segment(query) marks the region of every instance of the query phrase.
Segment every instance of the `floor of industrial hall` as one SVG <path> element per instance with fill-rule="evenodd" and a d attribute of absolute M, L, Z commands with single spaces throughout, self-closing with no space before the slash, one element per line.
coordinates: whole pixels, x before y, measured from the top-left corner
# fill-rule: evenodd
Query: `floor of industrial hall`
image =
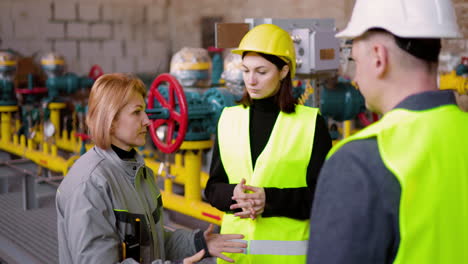
<path fill-rule="evenodd" d="M 0 264 L 43 264 L 58 263 L 57 220 L 55 208 L 55 195 L 60 179 L 45 171 L 29 160 L 23 159 L 12 159 L 11 154 L 0 151 L 0 258 Z M 193 229 L 197 228 L 206 229 L 210 224 L 175 212 L 165 210 L 164 218 L 166 229 L 173 229 L 180 228 Z M 204 259 L 201 263 L 210 264 L 216 263 L 213 258 Z"/>

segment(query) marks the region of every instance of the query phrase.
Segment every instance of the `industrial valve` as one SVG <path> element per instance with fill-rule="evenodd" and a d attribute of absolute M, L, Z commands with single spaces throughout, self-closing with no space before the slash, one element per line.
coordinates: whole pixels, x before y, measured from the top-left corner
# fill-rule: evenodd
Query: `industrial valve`
<path fill-rule="evenodd" d="M 198 48 L 189 48 L 185 47 L 179 51 L 172 57 L 170 67 L 170 74 L 176 77 L 180 84 L 185 88 L 191 87 L 194 88 L 206 88 L 210 87 L 211 83 L 211 76 L 212 64 L 211 59 L 206 49 Z"/>
<path fill-rule="evenodd" d="M 14 90 L 14 77 L 16 70 L 17 65 L 17 61 L 14 55 L 8 52 L 0 52 L 0 106 L 13 105 L 17 104 L 15 95 Z"/>
<path fill-rule="evenodd" d="M 365 111 L 365 102 L 364 98 L 358 90 L 352 85 L 350 81 L 343 80 L 339 80 L 334 88 L 329 88 L 325 87 L 321 90 L 320 99 L 320 108 L 322 115 L 333 118 L 334 120 L 339 121 L 349 120 L 354 118 L 360 113 Z"/>
<path fill-rule="evenodd" d="M 152 121 L 150 127 L 150 135 L 155 145 L 164 153 L 173 153 L 178 149 L 184 140 L 188 122 L 187 104 L 184 92 L 182 87 L 178 81 L 169 74 L 162 74 L 155 79 L 151 85 L 148 97 L 148 106 L 147 113 Z M 168 83 L 168 98 L 165 98 L 158 89 L 159 85 L 163 83 Z M 155 100 L 157 100 L 163 109 L 163 111 L 152 111 L 155 107 Z M 161 130 L 163 131 L 158 135 Z"/>

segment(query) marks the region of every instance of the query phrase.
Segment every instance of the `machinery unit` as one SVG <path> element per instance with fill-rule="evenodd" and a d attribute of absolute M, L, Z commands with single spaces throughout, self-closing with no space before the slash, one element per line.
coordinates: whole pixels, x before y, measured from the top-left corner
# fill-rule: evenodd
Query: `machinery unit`
<path fill-rule="evenodd" d="M 468 94 L 468 57 L 461 57 L 461 63 L 456 66 L 454 70 L 446 74 L 439 75 L 439 86 L 441 90 L 451 89 L 457 91 L 459 95 Z"/>
<path fill-rule="evenodd" d="M 64 57 L 56 53 L 48 53 L 41 58 L 41 66 L 43 70 L 47 75 L 46 86 L 48 93 L 48 97 L 43 101 L 48 102 L 59 102 L 63 100 L 59 97 L 60 93 L 64 93 L 68 95 L 75 93 L 78 89 L 85 88 L 90 88 L 94 82 L 95 79 L 89 76 L 78 77 L 75 73 L 65 73 L 65 62 Z M 94 73 L 93 67 L 90 73 Z M 102 69 L 101 72 L 102 75 Z"/>
<path fill-rule="evenodd" d="M 171 60 L 170 67 L 170 73 L 177 78 L 178 81 L 185 87 L 202 88 L 206 88 L 210 87 L 211 83 L 211 70 L 212 66 L 211 59 L 209 55 L 207 50 L 200 48 L 194 48 L 184 47 L 173 56 Z"/>
<path fill-rule="evenodd" d="M 242 59 L 240 55 L 231 53 L 229 52 L 227 56 L 225 57 L 224 62 L 224 70 L 222 74 L 222 78 L 224 79 L 226 88 L 234 95 L 240 98 L 244 90 L 244 85 L 243 74 L 241 69 Z"/>
<path fill-rule="evenodd" d="M 352 119 L 358 115 L 366 110 L 365 106 L 365 102 L 364 98 L 358 90 L 352 85 L 350 81 L 339 78 L 339 79 L 335 87 L 328 88 L 324 86 L 321 91 L 320 98 L 320 110 L 322 114 L 327 117 L 330 117 L 337 121 L 343 121 Z"/>
<path fill-rule="evenodd" d="M 192 88 L 183 88 L 172 75 L 166 74 L 163 81 L 158 81 L 157 86 L 152 85 L 148 99 L 148 107 L 147 112 L 150 119 L 159 120 L 157 126 L 154 130 L 154 135 L 153 140 L 158 148 L 167 153 L 172 153 L 163 141 L 171 142 L 171 140 L 181 141 L 199 141 L 210 140 L 211 136 L 216 130 L 217 122 L 224 107 L 233 106 L 240 97 L 230 92 L 225 88 L 210 88 L 204 91 Z M 185 102 L 183 102 L 182 94 L 184 96 Z M 167 129 L 175 130 L 168 132 Z M 174 120 L 176 124 L 171 124 Z"/>
<path fill-rule="evenodd" d="M 83 110 L 78 106 L 68 109 L 64 99 L 72 96 L 81 88 L 89 88 L 103 71 L 99 66 L 94 66 L 87 77 L 78 77 L 72 73 L 65 74 L 65 63 L 62 56 L 54 53 L 48 53 L 41 60 L 42 68 L 47 76 L 46 87 L 35 87 L 32 75 L 28 75 L 27 88 L 14 87 L 13 81 L 16 63 L 12 62 L 11 57 L 0 56 L 0 72 L 2 83 L 10 83 L 6 86 L 2 86 L 0 101 L 1 122 L 0 149 L 15 155 L 32 161 L 42 168 L 65 175 L 78 156 L 83 147 L 83 138 L 78 136 L 78 129 L 84 130 Z M 23 99 L 17 101 L 16 96 Z M 69 153 L 63 157 L 62 153 Z M 67 101 L 73 104 L 74 100 Z"/>
<path fill-rule="evenodd" d="M 334 72 L 338 70 L 339 64 L 339 40 L 334 37 L 336 30 L 333 19 L 287 19 L 265 18 L 246 18 L 245 23 L 249 24 L 251 28 L 261 24 L 273 24 L 278 26 L 289 32 L 295 45 L 296 53 L 296 74 L 309 76 L 326 72 Z"/>
<path fill-rule="evenodd" d="M 222 81 L 221 76 L 223 72 L 223 49 L 210 46 L 209 48 L 208 46 L 208 51 L 211 55 L 212 66 L 211 81 L 211 86 L 218 86 L 222 84 Z"/>
<path fill-rule="evenodd" d="M 16 71 L 17 63 L 16 57 L 12 53 L 6 52 L 0 52 L 0 106 L 2 105 L 6 106 L 7 105 L 16 105 L 17 102 L 14 90 L 14 76 Z"/>
<path fill-rule="evenodd" d="M 44 72 L 47 76 L 49 78 L 63 75 L 65 71 L 65 61 L 63 56 L 57 53 L 52 52 L 44 54 L 40 60 L 41 66 Z"/>

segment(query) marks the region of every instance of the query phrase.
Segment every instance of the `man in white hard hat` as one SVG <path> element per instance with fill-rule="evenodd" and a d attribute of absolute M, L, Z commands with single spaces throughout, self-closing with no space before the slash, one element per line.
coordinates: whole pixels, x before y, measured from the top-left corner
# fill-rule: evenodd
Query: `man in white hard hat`
<path fill-rule="evenodd" d="M 440 39 L 460 37 L 451 0 L 357 0 L 348 26 L 337 37 L 351 39 L 353 43 L 351 56 L 356 65 L 354 80 L 365 98 L 367 107 L 371 110 L 383 114 L 381 120 L 338 144 L 330 152 L 320 174 L 311 214 L 311 225 L 308 252 L 308 263 L 317 264 L 345 263 L 349 264 L 402 263 L 468 263 L 468 114 L 461 111 L 457 106 L 452 91 L 438 91 L 437 78 L 438 57 L 440 50 Z"/>

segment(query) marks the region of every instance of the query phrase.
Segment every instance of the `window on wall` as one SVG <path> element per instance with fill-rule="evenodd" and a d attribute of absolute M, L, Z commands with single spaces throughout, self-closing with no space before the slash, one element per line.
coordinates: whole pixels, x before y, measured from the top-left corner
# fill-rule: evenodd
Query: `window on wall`
<path fill-rule="evenodd" d="M 215 46 L 215 24 L 223 21 L 223 17 L 221 16 L 211 16 L 209 17 L 202 17 L 201 25 L 202 43 L 202 47 L 206 49 L 207 48 L 211 46 Z"/>

